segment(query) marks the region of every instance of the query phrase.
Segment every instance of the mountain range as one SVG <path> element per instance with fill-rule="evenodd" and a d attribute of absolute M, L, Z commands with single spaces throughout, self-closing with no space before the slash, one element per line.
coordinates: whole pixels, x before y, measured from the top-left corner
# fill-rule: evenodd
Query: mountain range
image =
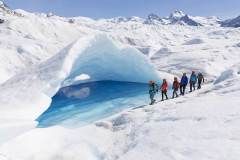
<path fill-rule="evenodd" d="M 240 16 L 239 16 L 235 18 L 226 20 L 222 20 L 217 17 L 214 16 L 208 17 L 192 16 L 187 14 L 180 10 L 175 10 L 175 11 L 171 13 L 168 17 L 162 17 L 156 14 L 152 13 L 148 15 L 146 19 L 141 18 L 137 17 L 117 17 L 109 19 L 105 19 L 106 21 L 114 23 L 118 23 L 131 22 L 129 21 L 136 22 L 140 22 L 144 24 L 156 24 L 169 25 L 173 25 L 177 24 L 178 25 L 199 26 L 212 26 L 233 27 L 240 27 Z M 21 12 L 27 13 L 25 11 L 13 10 L 10 9 L 7 4 L 2 1 L 0 1 L 0 14 L 4 15 L 8 14 L 20 16 L 24 16 Z M 49 13 L 45 15 L 48 17 L 56 16 L 52 13 Z M 68 21 L 73 22 L 74 22 L 73 19 L 75 18 L 72 18 Z M 40 14 L 43 15 L 45 14 Z"/>

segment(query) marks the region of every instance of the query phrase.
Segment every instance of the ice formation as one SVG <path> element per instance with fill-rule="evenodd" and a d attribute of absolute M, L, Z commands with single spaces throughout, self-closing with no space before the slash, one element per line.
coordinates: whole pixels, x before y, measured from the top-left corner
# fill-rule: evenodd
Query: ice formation
<path fill-rule="evenodd" d="M 1 86 L 1 93 L 6 96 L 1 96 L 0 102 L 5 106 L 1 112 L 4 113 L 4 118 L 11 117 L 24 117 L 34 119 L 42 113 L 48 107 L 52 97 L 61 87 L 74 84 L 95 81 L 108 80 L 147 83 L 149 79 L 159 80 L 159 76 L 153 66 L 147 58 L 134 48 L 128 47 L 120 47 L 104 35 L 98 35 L 80 39 L 67 47 L 57 55 L 36 67 L 30 69 L 12 78 L 8 82 Z M 84 75 L 88 75 L 88 79 L 79 80 L 79 76 Z M 12 88 L 15 88 L 15 91 L 10 98 L 9 93 Z M 11 110 L 15 110 L 14 114 L 9 114 Z"/>

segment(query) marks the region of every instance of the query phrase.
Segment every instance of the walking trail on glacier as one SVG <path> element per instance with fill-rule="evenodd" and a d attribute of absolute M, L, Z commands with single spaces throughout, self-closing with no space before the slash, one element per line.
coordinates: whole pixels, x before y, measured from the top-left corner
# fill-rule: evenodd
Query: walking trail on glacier
<path fill-rule="evenodd" d="M 150 145 L 154 152 L 154 145 L 157 145 L 157 142 L 145 140 L 143 142 L 141 141 L 147 137 L 152 138 L 157 135 L 152 136 L 149 126 L 158 123 L 167 124 L 171 123 L 184 122 L 197 123 L 205 120 L 205 117 L 200 116 L 187 116 L 182 117 L 178 115 L 178 111 L 181 110 L 181 104 L 185 104 L 188 100 L 192 101 L 196 101 L 200 97 L 204 95 L 208 92 L 207 88 L 213 84 L 205 84 L 202 89 L 180 97 L 159 103 L 152 105 L 144 105 L 140 107 L 137 107 L 123 111 L 123 112 L 95 123 L 96 127 L 99 128 L 99 127 L 108 132 L 114 135 L 109 145 L 113 146 L 109 148 L 107 147 L 108 152 L 103 152 L 100 150 L 93 147 L 95 151 L 94 155 L 100 160 L 109 159 L 113 160 L 120 159 L 124 159 L 123 157 L 127 156 L 129 152 L 142 145 Z M 177 158 L 178 156 L 171 153 L 170 149 L 166 148 L 161 150 L 162 154 L 171 159 Z M 171 128 L 162 130 L 163 134 L 168 133 L 165 136 L 173 134 L 170 130 Z M 50 128 L 45 129 L 45 131 L 50 132 L 55 128 L 62 130 L 67 130 L 60 127 L 53 127 L 52 129 Z M 75 130 L 77 134 L 81 133 L 81 128 Z M 1 153 L 0 158 L 8 158 Z M 75 136 L 71 138 L 71 143 L 73 143 Z M 51 150 L 51 144 L 46 148 Z M 144 159 L 145 155 L 144 157 L 139 156 L 138 159 Z M 50 158 L 52 159 L 56 159 L 61 157 Z M 148 157 L 152 154 L 147 153 Z M 28 146 L 28 142 L 26 142 L 26 146 Z M 34 130 L 29 132 L 33 132 L 34 136 Z M 145 142 L 149 143 L 151 144 L 145 144 Z M 81 135 L 78 135 L 80 139 Z M 159 98 L 158 96 L 155 98 Z M 70 134 L 70 136 L 74 134 Z M 72 131 L 68 132 L 71 133 Z M 124 132 L 124 134 L 121 133 Z"/>
<path fill-rule="evenodd" d="M 215 116 L 214 112 L 222 112 L 220 107 L 213 110 L 213 105 L 203 107 L 205 99 L 212 99 L 208 97 L 215 94 L 208 89 L 213 84 L 208 84 L 201 90 L 176 99 L 167 101 L 151 106 L 145 106 L 142 108 L 135 108 L 123 113 L 112 119 L 112 127 L 109 127 L 100 122 L 95 124 L 98 126 L 104 126 L 105 128 L 109 128 L 114 132 L 119 132 L 123 131 L 126 135 L 124 138 L 116 137 L 114 144 L 116 147 L 111 152 L 111 159 L 120 159 L 122 160 L 127 159 L 132 160 L 135 156 L 139 159 L 157 159 L 157 157 L 162 157 L 162 159 L 190 159 L 193 157 L 200 160 L 204 158 L 209 159 L 216 159 L 220 158 L 225 159 L 230 153 L 235 151 L 235 147 L 226 148 L 221 146 L 226 145 L 228 146 L 229 141 L 239 140 L 235 139 L 236 134 L 228 135 L 232 129 L 239 133 L 239 128 L 230 129 L 227 123 L 240 116 L 239 114 L 230 113 L 227 117 L 223 116 Z M 222 129 L 217 127 L 226 127 L 226 133 L 220 132 L 223 137 L 216 134 Z M 224 151 L 224 152 L 212 154 L 212 151 Z M 214 113 L 206 113 L 206 111 L 210 109 Z M 229 144 L 231 146 L 239 143 L 237 142 Z M 190 104 L 192 108 L 186 107 Z M 122 145 L 122 149 L 118 147 Z M 183 113 L 188 110 L 188 113 Z M 218 122 L 219 120 L 224 122 Z"/>

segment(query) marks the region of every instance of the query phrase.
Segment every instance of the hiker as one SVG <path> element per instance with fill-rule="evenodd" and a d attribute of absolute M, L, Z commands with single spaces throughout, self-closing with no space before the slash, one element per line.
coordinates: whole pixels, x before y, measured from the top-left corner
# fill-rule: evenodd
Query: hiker
<path fill-rule="evenodd" d="M 149 82 L 149 89 L 150 101 L 151 99 L 150 105 L 154 104 L 156 100 L 154 98 L 155 95 L 158 91 L 158 87 L 156 83 L 152 80 L 150 81 Z"/>
<path fill-rule="evenodd" d="M 4 23 L 5 21 L 2 19 L 0 19 L 0 24 Z"/>
<path fill-rule="evenodd" d="M 183 73 L 183 75 L 181 79 L 180 86 L 180 91 L 181 95 L 184 95 L 185 94 L 185 90 L 188 83 L 188 76 L 187 78 L 186 73 Z"/>
<path fill-rule="evenodd" d="M 172 98 L 175 98 L 175 94 L 176 96 L 177 97 L 178 97 L 178 93 L 177 93 L 180 86 L 180 82 L 179 84 L 177 77 L 174 77 L 174 81 L 172 86 L 173 92 Z"/>
<path fill-rule="evenodd" d="M 163 82 L 161 86 L 162 96 L 162 101 L 164 101 L 164 97 L 165 95 L 167 101 L 168 98 L 167 94 L 168 88 L 168 84 L 165 78 L 164 80 L 163 78 Z"/>
<path fill-rule="evenodd" d="M 197 74 L 196 76 L 195 71 L 192 71 L 192 73 L 190 79 L 190 92 L 192 92 L 193 88 L 195 92 L 195 87 L 197 80 Z"/>
<path fill-rule="evenodd" d="M 204 84 L 205 79 L 204 81 L 204 77 L 202 73 L 198 73 L 197 79 L 198 83 L 198 88 L 196 89 L 201 89 L 201 85 L 203 81 Z"/>

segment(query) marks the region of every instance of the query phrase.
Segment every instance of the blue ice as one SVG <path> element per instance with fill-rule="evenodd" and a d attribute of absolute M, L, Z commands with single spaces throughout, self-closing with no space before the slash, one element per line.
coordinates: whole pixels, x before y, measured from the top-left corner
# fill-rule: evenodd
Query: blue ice
<path fill-rule="evenodd" d="M 76 127 L 92 123 L 96 121 L 110 116 L 121 111 L 126 108 L 137 107 L 149 103 L 148 88 L 148 84 L 127 82 L 109 81 L 99 81 L 97 82 L 92 82 L 71 86 L 60 89 L 56 95 L 52 98 L 52 102 L 50 106 L 37 120 L 39 123 L 39 127 L 47 127 L 56 125 L 60 125 L 68 127 Z"/>

